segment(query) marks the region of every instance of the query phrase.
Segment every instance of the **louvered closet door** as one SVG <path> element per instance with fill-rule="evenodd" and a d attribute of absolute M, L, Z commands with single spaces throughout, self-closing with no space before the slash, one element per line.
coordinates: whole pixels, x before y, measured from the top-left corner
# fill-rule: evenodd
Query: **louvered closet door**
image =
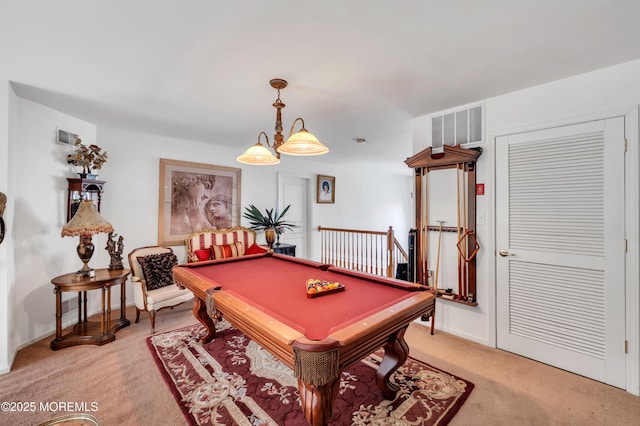
<path fill-rule="evenodd" d="M 625 317 L 624 288 L 624 118 L 616 118 L 496 138 L 496 183 L 497 343 L 500 348 L 619 387 L 625 388 L 624 321 Z"/>

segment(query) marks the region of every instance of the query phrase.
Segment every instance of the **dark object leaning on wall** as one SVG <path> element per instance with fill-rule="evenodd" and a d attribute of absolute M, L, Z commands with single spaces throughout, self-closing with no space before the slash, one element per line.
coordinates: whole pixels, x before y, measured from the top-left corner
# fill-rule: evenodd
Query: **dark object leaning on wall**
<path fill-rule="evenodd" d="M 7 197 L 4 193 L 0 192 L 0 242 L 1 244 L 3 240 L 5 235 L 5 223 L 2 216 L 6 206 Z"/>

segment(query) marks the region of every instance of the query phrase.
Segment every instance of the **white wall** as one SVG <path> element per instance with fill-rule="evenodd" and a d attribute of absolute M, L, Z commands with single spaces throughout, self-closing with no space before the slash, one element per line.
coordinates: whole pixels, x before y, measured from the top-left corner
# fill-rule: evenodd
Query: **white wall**
<path fill-rule="evenodd" d="M 318 226 L 380 231 L 387 231 L 389 226 L 393 226 L 395 236 L 406 251 L 407 247 L 407 237 L 413 215 L 412 187 L 413 183 L 412 177 L 404 175 L 392 174 L 386 174 L 377 170 L 355 169 L 344 169 L 327 172 L 327 167 L 316 169 L 313 180 L 315 184 L 315 174 L 336 175 L 336 191 L 335 204 L 314 204 L 313 219 L 312 227 L 316 230 Z M 320 233 L 315 231 L 311 259 L 320 260 Z M 312 195 L 314 202 L 316 198 L 315 191 Z"/>
<path fill-rule="evenodd" d="M 79 269 L 82 265 L 75 252 L 78 241 L 74 238 L 60 236 L 60 230 L 66 222 L 66 211 L 67 177 L 73 177 L 71 166 L 66 164 L 66 157 L 72 148 L 55 143 L 57 127 L 79 134 L 85 143 L 95 143 L 95 126 L 30 101 L 16 97 L 16 132 L 9 142 L 9 166 L 10 196 L 14 204 L 11 242 L 14 255 L 15 276 L 11 285 L 13 296 L 13 326 L 10 331 L 15 334 L 15 344 L 20 347 L 55 331 L 55 299 L 50 281 L 53 277 Z M 63 317 L 63 324 L 73 323 L 74 314 L 68 314 Z M 94 297 L 89 304 L 89 310 L 95 310 L 100 305 Z M 93 262 L 104 262 L 100 253 L 95 253 Z M 73 297 L 73 293 L 63 293 L 63 300 Z M 105 244 L 98 239 L 98 244 Z"/>
<path fill-rule="evenodd" d="M 15 347 L 10 334 L 13 314 L 12 293 L 12 286 L 13 268 L 9 259 L 13 258 L 9 249 L 9 242 L 11 238 L 11 219 L 13 210 L 9 182 L 9 142 L 11 130 L 10 119 L 13 115 L 15 100 L 15 96 L 7 80 L 0 79 L 0 191 L 9 197 L 4 214 L 6 229 L 6 235 L 4 241 L 0 246 L 0 374 L 7 372 L 15 354 Z"/>
<path fill-rule="evenodd" d="M 495 345 L 495 319 L 493 265 L 495 259 L 494 222 L 494 136 L 509 130 L 515 130 L 540 124 L 547 124 L 615 109 L 640 105 L 640 60 L 626 63 L 485 100 L 486 126 L 486 143 L 477 164 L 477 182 L 486 184 L 485 189 L 486 196 L 477 196 L 477 215 L 484 214 L 486 224 L 477 226 L 478 238 L 483 247 L 477 258 L 478 307 L 474 308 L 439 300 L 436 327 L 485 344 Z M 414 132 L 414 152 L 418 152 L 431 145 L 431 135 L 430 116 L 423 116 L 412 120 Z M 632 303 L 638 311 L 637 282 L 632 282 L 631 286 L 636 289 Z M 638 350 L 637 324 L 632 341 L 636 355 Z M 637 180 L 630 183 L 637 193 L 638 184 Z M 634 145 L 630 151 L 637 154 L 639 148 Z M 638 205 L 632 207 L 637 219 Z M 638 236 L 631 236 L 636 245 Z M 637 144 L 637 139 L 631 139 L 630 143 Z M 635 258 L 632 263 L 637 265 L 639 259 Z"/>

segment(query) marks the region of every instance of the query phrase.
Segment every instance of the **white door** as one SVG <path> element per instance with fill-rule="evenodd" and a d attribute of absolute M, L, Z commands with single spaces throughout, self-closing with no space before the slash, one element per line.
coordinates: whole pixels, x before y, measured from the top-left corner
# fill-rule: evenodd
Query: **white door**
<path fill-rule="evenodd" d="M 618 387 L 625 388 L 625 340 L 624 155 L 624 118 L 620 117 L 500 137 L 496 138 L 496 251 L 497 347 Z"/>
<path fill-rule="evenodd" d="M 280 211 L 289 204 L 291 206 L 285 217 L 287 221 L 292 222 L 298 226 L 293 230 L 287 230 L 280 236 L 280 242 L 296 245 L 296 257 L 307 258 L 308 249 L 307 245 L 308 237 L 309 187 L 309 178 L 290 176 L 279 174 L 279 194 L 278 205 Z"/>

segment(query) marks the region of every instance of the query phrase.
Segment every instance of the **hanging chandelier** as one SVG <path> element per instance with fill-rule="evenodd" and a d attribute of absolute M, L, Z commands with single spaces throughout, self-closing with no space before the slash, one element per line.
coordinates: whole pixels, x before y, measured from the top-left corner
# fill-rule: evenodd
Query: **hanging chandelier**
<path fill-rule="evenodd" d="M 320 155 L 329 152 L 329 149 L 325 146 L 312 134 L 305 129 L 304 120 L 301 118 L 296 118 L 291 126 L 290 135 L 286 142 L 284 142 L 281 111 L 286 106 L 280 99 L 280 90 L 286 88 L 288 81 L 281 79 L 272 79 L 269 84 L 277 90 L 277 98 L 273 105 L 277 109 L 275 128 L 275 132 L 273 143 L 270 143 L 266 132 L 260 132 L 257 143 L 245 151 L 241 156 L 237 157 L 238 162 L 251 165 L 271 165 L 280 163 L 280 154 L 299 156 L 307 156 Z M 295 124 L 300 120 L 302 128 L 294 133 Z M 263 134 L 266 141 L 264 146 L 260 141 Z M 274 149 L 275 155 L 271 152 L 268 148 Z"/>

